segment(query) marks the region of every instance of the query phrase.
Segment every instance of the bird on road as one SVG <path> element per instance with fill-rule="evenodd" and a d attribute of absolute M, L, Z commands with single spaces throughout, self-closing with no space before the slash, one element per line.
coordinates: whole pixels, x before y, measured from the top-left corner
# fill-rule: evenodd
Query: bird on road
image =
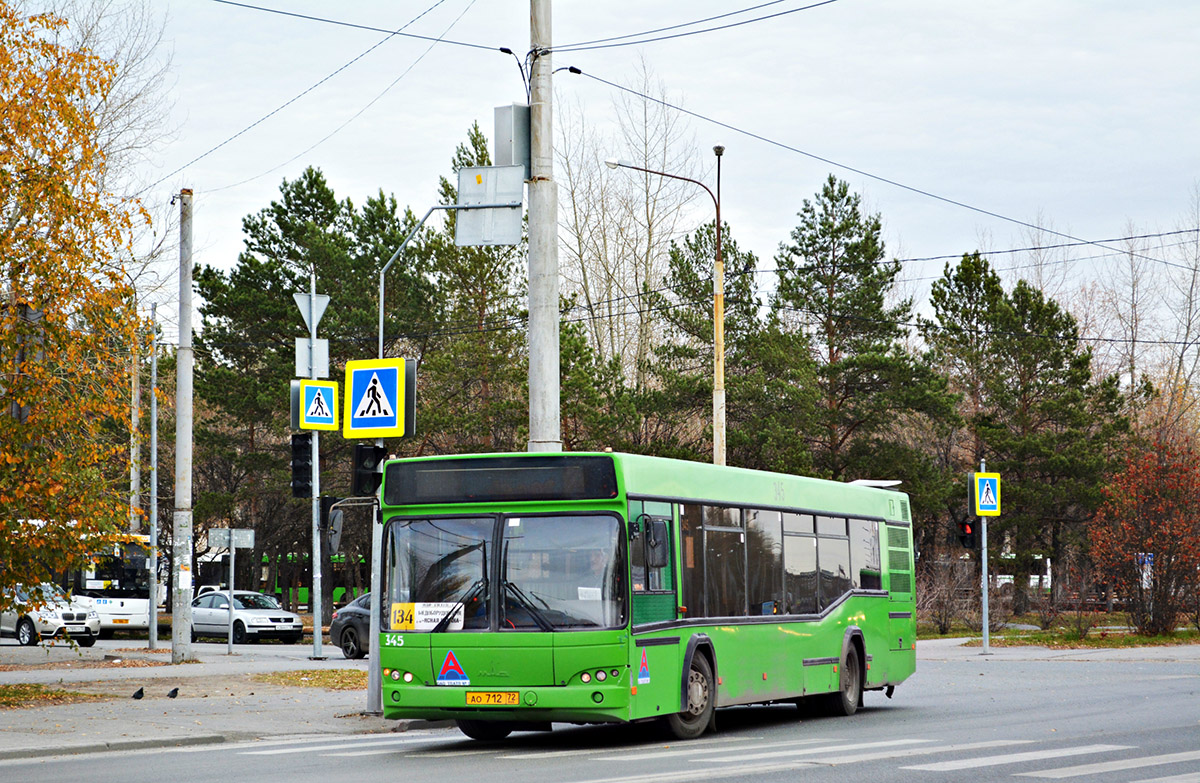
<path fill-rule="evenodd" d="M 173 699 L 177 697 L 179 693 L 179 688 L 177 687 L 172 689 L 167 693 L 167 697 Z"/>
<path fill-rule="evenodd" d="M 132 694 L 132 699 L 142 699 L 144 695 L 144 688 L 139 687 L 137 691 Z"/>

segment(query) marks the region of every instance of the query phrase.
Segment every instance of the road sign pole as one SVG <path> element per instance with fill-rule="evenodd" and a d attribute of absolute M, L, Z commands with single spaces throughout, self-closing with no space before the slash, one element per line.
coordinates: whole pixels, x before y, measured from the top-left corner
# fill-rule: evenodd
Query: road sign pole
<path fill-rule="evenodd" d="M 233 538 L 232 528 L 229 532 L 229 570 L 228 601 L 229 607 L 227 643 L 227 655 L 233 655 L 234 609 L 234 600 L 236 565 L 236 547 Z"/>
<path fill-rule="evenodd" d="M 990 655 L 989 646 L 989 595 L 988 560 L 987 516 L 980 516 L 981 546 L 981 591 L 982 601 L 981 605 L 982 611 L 982 655 Z M 986 473 L 986 461 L 981 458 L 980 463 L 980 473 Z"/>
<path fill-rule="evenodd" d="M 313 615 L 313 660 L 322 660 L 322 637 L 323 617 L 322 594 L 322 567 L 323 563 L 320 530 L 320 493 L 319 432 L 313 432 L 312 445 L 312 527 L 313 543 L 311 593 L 310 608 Z M 309 376 L 313 381 L 318 379 L 318 369 L 316 359 L 316 331 L 318 322 L 315 265 L 310 275 L 310 324 Z"/>

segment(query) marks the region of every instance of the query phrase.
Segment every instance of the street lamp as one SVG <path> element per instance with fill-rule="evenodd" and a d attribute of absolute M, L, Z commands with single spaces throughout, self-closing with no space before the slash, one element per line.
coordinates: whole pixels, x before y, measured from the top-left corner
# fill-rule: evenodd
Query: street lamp
<path fill-rule="evenodd" d="M 638 166 L 632 163 L 614 158 L 607 159 L 605 163 L 610 169 L 625 168 L 692 183 L 703 188 L 713 200 L 716 213 L 716 249 L 713 282 L 714 342 L 713 432 L 713 462 L 717 465 L 726 465 L 726 429 L 724 371 L 724 267 L 722 253 L 722 229 L 720 211 L 721 158 L 725 150 L 724 146 L 718 145 L 713 148 L 717 161 L 717 190 L 715 194 L 705 184 L 694 179 Z"/>

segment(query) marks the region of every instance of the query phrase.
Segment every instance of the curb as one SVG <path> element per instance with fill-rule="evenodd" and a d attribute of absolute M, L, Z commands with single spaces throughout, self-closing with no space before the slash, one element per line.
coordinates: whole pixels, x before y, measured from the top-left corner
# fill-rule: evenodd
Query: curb
<path fill-rule="evenodd" d="M 193 746 L 197 745 L 223 743 L 227 740 L 224 735 L 216 734 L 196 735 L 143 739 L 116 740 L 59 747 L 36 747 L 0 749 L 0 760 L 33 758 L 64 755 L 73 755 L 112 751 L 152 749 L 156 748 Z"/>

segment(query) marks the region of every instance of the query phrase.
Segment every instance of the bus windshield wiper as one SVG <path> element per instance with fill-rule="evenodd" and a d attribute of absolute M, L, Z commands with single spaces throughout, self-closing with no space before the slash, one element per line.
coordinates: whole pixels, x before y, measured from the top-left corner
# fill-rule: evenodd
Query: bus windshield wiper
<path fill-rule="evenodd" d="M 554 631 L 555 629 L 553 625 L 543 614 L 540 610 L 535 607 L 532 600 L 515 584 L 508 581 L 504 581 L 504 586 L 506 591 L 511 593 L 534 620 L 541 630 L 546 631 Z"/>
<path fill-rule="evenodd" d="M 450 621 L 458 611 L 460 605 L 462 606 L 465 618 L 466 605 L 479 594 L 486 591 L 487 587 L 487 579 L 480 579 L 473 583 L 469 589 L 457 600 L 451 608 L 439 621 L 429 633 L 437 633 L 445 631 Z"/>

